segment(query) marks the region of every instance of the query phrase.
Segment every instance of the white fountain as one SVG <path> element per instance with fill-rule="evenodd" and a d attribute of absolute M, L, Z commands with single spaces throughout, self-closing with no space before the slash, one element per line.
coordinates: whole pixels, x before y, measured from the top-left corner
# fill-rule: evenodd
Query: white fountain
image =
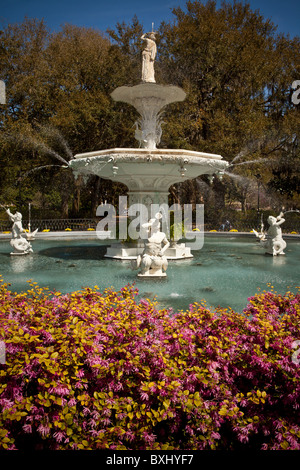
<path fill-rule="evenodd" d="M 78 154 L 69 163 L 76 177 L 80 175 L 86 176 L 97 175 L 102 178 L 120 182 L 128 186 L 128 205 L 137 204 L 142 204 L 149 208 L 153 204 L 168 205 L 169 187 L 176 183 L 195 178 L 203 174 L 213 175 L 217 174 L 222 175 L 229 164 L 219 155 L 181 149 L 157 149 L 162 133 L 162 112 L 168 104 L 184 101 L 186 94 L 184 90 L 176 86 L 156 84 L 154 74 L 154 62 L 156 53 L 155 32 L 143 34 L 142 39 L 146 41 L 146 46 L 142 54 L 142 79 L 140 84 L 132 87 L 126 86 L 119 87 L 111 93 L 112 100 L 125 102 L 135 107 L 140 116 L 136 124 L 135 137 L 139 143 L 139 148 L 115 148 Z M 106 256 L 121 259 L 133 259 L 142 254 L 144 249 L 143 244 L 130 245 L 123 242 L 115 244 L 108 248 Z M 180 259 L 192 257 L 191 250 L 183 243 L 172 244 L 166 249 L 164 254 L 167 259 Z"/>

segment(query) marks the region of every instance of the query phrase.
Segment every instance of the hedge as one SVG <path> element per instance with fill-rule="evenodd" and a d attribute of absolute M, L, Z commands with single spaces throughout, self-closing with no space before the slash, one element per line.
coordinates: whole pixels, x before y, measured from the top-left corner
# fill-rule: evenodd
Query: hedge
<path fill-rule="evenodd" d="M 175 313 L 166 309 L 160 310 L 155 301 L 137 298 L 138 290 L 129 285 L 118 291 L 110 288 L 101 293 L 97 286 L 65 295 L 31 283 L 27 292 L 15 293 L 9 290 L 9 285 L 1 282 L 0 297 L 1 333 L 6 355 L 4 363 L 0 365 L 0 448 L 26 450 L 35 449 L 102 449 L 153 450 L 190 449 L 252 450 L 300 449 L 299 405 L 300 401 L 300 368 L 294 341 L 300 341 L 300 294 L 288 293 L 281 295 L 267 290 L 249 298 L 247 308 L 239 313 L 229 309 L 208 310 L 204 303 L 194 303 L 188 310 Z"/>

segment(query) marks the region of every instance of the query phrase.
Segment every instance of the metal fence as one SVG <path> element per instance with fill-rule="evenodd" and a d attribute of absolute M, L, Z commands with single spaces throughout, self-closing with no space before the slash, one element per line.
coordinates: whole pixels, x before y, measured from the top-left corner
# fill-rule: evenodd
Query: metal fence
<path fill-rule="evenodd" d="M 30 221 L 31 225 L 31 232 L 38 228 L 40 232 L 44 230 L 55 231 L 64 231 L 68 229 L 75 231 L 86 231 L 93 228 L 95 231 L 100 218 L 81 219 L 33 219 Z M 239 232 L 251 232 L 252 229 L 259 230 L 260 228 L 260 224 L 257 218 L 251 218 L 241 221 L 239 220 L 235 221 L 230 219 L 230 226 L 224 227 L 221 225 L 217 225 L 213 223 L 204 223 L 204 230 L 208 231 L 212 230 L 221 231 L 237 230 Z M 282 227 L 283 233 L 287 233 L 296 232 L 300 234 L 300 216 L 296 219 L 292 220 L 286 220 Z M 8 220 L 0 221 L 0 233 L 2 232 L 11 231 L 12 223 Z M 28 220 L 24 219 L 22 222 L 24 228 L 28 229 Z M 266 223 L 265 230 L 269 227 Z"/>
<path fill-rule="evenodd" d="M 213 223 L 209 223 L 205 224 L 205 231 L 213 230 L 222 231 L 236 230 L 239 232 L 250 232 L 254 229 L 260 231 L 261 227 L 260 220 L 256 217 L 251 218 L 244 220 L 238 220 L 230 219 L 230 226 L 218 225 Z M 284 223 L 281 227 L 282 228 L 282 232 L 287 234 L 292 232 L 296 232 L 300 234 L 300 216 L 296 219 L 289 220 L 287 217 Z M 264 221 L 264 231 L 266 231 L 269 226 L 265 218 Z"/>
<path fill-rule="evenodd" d="M 69 229 L 79 231 L 85 231 L 90 228 L 95 229 L 100 219 L 31 219 L 30 224 L 31 232 L 38 228 L 40 232 L 44 230 L 57 231 L 63 231 Z M 13 224 L 9 221 L 0 221 L 0 232 L 10 231 Z M 23 218 L 22 224 L 24 229 L 27 229 L 29 221 Z"/>

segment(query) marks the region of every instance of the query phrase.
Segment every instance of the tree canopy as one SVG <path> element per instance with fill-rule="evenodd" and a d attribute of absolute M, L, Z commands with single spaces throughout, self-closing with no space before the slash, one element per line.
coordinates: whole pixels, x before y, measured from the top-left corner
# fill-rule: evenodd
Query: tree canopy
<path fill-rule="evenodd" d="M 208 185 L 206 176 L 170 188 L 172 198 L 185 202 L 205 202 L 208 210 L 223 211 L 226 206 L 239 202 L 244 210 L 254 204 L 252 195 L 258 180 L 266 195 L 265 204 L 274 207 L 285 205 L 299 209 L 300 197 L 299 170 L 300 166 L 299 143 L 300 114 L 298 105 L 292 101 L 293 82 L 299 78 L 300 50 L 299 37 L 292 38 L 278 33 L 275 25 L 247 4 L 238 2 L 217 4 L 210 0 L 205 3 L 197 0 L 187 2 L 185 9 L 174 8 L 172 21 L 162 23 L 158 29 L 157 42 L 156 79 L 158 83 L 178 85 L 186 91 L 187 97 L 183 103 L 170 105 L 165 111 L 161 148 L 182 148 L 220 154 L 232 164 L 222 181 L 215 179 L 212 186 Z M 134 109 L 125 104 L 113 102 L 109 94 L 118 86 L 139 84 L 140 76 L 143 27 L 135 16 L 130 24 L 117 23 L 115 29 L 105 32 L 66 24 L 57 32 L 51 32 L 42 20 L 24 18 L 23 23 L 4 26 L 0 36 L 0 77 L 6 84 L 6 105 L 0 105 L 0 202 L 16 204 L 20 211 L 30 200 L 39 217 L 95 216 L 96 206 L 104 199 L 114 203 L 118 194 L 125 194 L 126 188 L 122 185 L 105 181 L 95 176 L 86 181 L 80 178 L 76 181 L 66 162 L 77 153 L 115 147 L 132 147 L 136 145 L 133 126 L 136 117 Z"/>

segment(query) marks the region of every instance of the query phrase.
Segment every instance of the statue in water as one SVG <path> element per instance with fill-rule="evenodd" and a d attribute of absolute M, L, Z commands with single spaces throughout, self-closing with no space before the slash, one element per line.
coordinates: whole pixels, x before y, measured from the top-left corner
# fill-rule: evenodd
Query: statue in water
<path fill-rule="evenodd" d="M 5 209 L 10 219 L 13 223 L 12 230 L 12 239 L 10 243 L 14 250 L 11 254 L 14 255 L 22 255 L 27 254 L 33 252 L 31 244 L 23 237 L 22 238 L 22 233 L 25 232 L 22 226 L 22 214 L 18 212 L 12 214 L 9 209 Z"/>
<path fill-rule="evenodd" d="M 269 224 L 269 228 L 266 235 L 263 231 L 263 223 L 262 225 L 260 234 L 254 230 L 253 231 L 257 238 L 259 238 L 261 246 L 265 249 L 267 254 L 270 254 L 274 256 L 286 254 L 282 251 L 286 248 L 286 243 L 282 237 L 282 231 L 280 226 L 286 221 L 283 217 L 283 212 L 281 212 L 279 216 L 275 217 L 270 215 L 267 220 Z"/>
<path fill-rule="evenodd" d="M 146 241 L 144 250 L 142 255 L 138 255 L 135 265 L 132 262 L 132 267 L 136 269 L 141 268 L 141 273 L 137 276 L 144 277 L 158 276 L 161 277 L 166 276 L 165 272 L 168 266 L 168 262 L 164 253 L 170 244 L 166 237 L 166 234 L 160 230 L 160 222 L 162 217 L 161 213 L 157 213 L 154 218 L 147 223 L 141 226 L 148 231 L 148 238 Z"/>
<path fill-rule="evenodd" d="M 154 68 L 154 63 L 156 55 L 157 49 L 155 39 L 155 34 L 152 30 L 152 32 L 143 34 L 141 37 L 142 40 L 146 41 L 146 45 L 142 53 L 142 81 L 144 82 L 155 83 Z"/>

